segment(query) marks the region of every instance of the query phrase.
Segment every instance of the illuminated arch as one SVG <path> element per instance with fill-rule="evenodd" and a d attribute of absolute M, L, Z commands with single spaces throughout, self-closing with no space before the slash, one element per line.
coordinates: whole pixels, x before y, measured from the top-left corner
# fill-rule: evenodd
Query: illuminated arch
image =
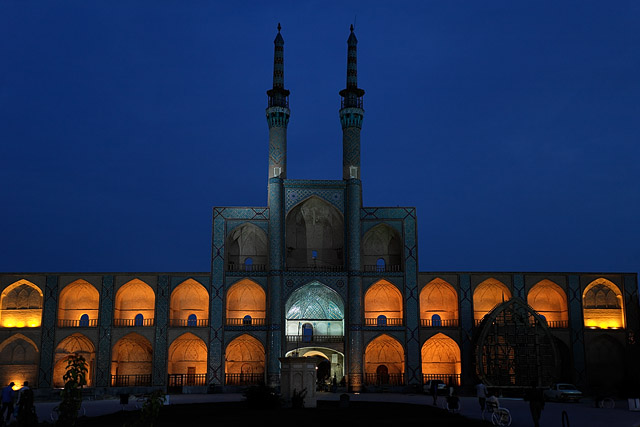
<path fill-rule="evenodd" d="M 37 346 L 33 340 L 19 333 L 17 333 L 3 341 L 0 345 L 0 380 L 3 384 L 7 384 L 13 381 L 16 385 L 20 385 L 27 381 L 34 386 L 37 382 L 39 355 L 39 351 Z"/>
<path fill-rule="evenodd" d="M 362 242 L 362 251 L 363 257 L 362 261 L 366 271 L 401 271 L 402 259 L 402 242 L 398 232 L 386 224 L 382 223 L 375 226 L 368 231 L 364 236 Z"/>
<path fill-rule="evenodd" d="M 473 295 L 474 318 L 477 323 L 488 313 L 499 304 L 511 299 L 511 293 L 507 287 L 503 283 L 498 280 L 490 277 L 478 285 L 475 289 Z"/>
<path fill-rule="evenodd" d="M 264 381 L 265 361 L 265 353 L 264 346 L 255 338 L 247 334 L 245 334 L 236 338 L 228 344 L 225 353 L 225 375 L 227 384 L 258 383 Z"/>
<path fill-rule="evenodd" d="M 170 299 L 171 325 L 176 326 L 204 326 L 208 325 L 209 313 L 209 294 L 205 287 L 197 281 L 193 279 L 187 279 L 181 283 L 172 291 Z M 191 324 L 189 324 L 190 315 L 196 318 L 191 317 Z"/>
<path fill-rule="evenodd" d="M 1 292 L 0 297 L 0 324 L 4 327 L 37 327 L 41 326 L 43 296 L 42 290 L 37 286 L 28 280 L 22 279 L 10 285 Z"/>
<path fill-rule="evenodd" d="M 206 345 L 202 339 L 191 333 L 185 333 L 174 340 L 169 348 L 168 369 L 168 374 L 206 374 L 207 368 L 207 349 Z"/>
<path fill-rule="evenodd" d="M 428 379 L 440 379 L 448 383 L 449 376 L 457 382 L 461 372 L 461 358 L 460 349 L 457 343 L 451 338 L 441 333 L 438 333 L 427 340 L 422 347 L 421 353 L 422 361 L 422 369 L 423 375 L 438 377 Z"/>
<path fill-rule="evenodd" d="M 342 269 L 344 265 L 344 223 L 342 214 L 336 207 L 316 196 L 312 196 L 295 206 L 286 216 L 286 268 L 301 268 Z"/>
<path fill-rule="evenodd" d="M 382 334 L 370 342 L 366 347 L 364 356 L 365 372 L 365 382 L 369 384 L 383 384 L 392 383 L 398 385 L 403 384 L 404 380 L 403 378 L 405 361 L 403 347 L 396 339 L 386 334 Z"/>
<path fill-rule="evenodd" d="M 618 287 L 610 281 L 604 278 L 598 278 L 590 283 L 584 290 L 582 299 L 583 305 L 583 314 L 585 326 L 593 328 L 624 328 L 623 296 Z"/>
<path fill-rule="evenodd" d="M 438 315 L 442 326 L 456 326 L 458 319 L 458 296 L 456 290 L 449 283 L 442 279 L 436 278 L 426 284 L 420 293 L 420 312 L 421 324 L 425 326 L 436 326 L 432 320 Z"/>
<path fill-rule="evenodd" d="M 117 376 L 149 376 L 149 381 L 152 372 L 153 350 L 151 345 L 148 339 L 137 333 L 130 333 L 118 340 L 114 346 L 112 351 L 111 368 L 111 374 Z"/>
<path fill-rule="evenodd" d="M 99 307 L 99 293 L 96 288 L 85 280 L 79 279 L 65 286 L 60 293 L 58 305 L 58 320 L 59 326 L 79 326 L 81 318 L 85 313 L 88 317 L 87 326 L 96 326 L 98 317 Z"/>
<path fill-rule="evenodd" d="M 403 314 L 403 300 L 402 295 L 396 286 L 385 280 L 381 280 L 370 286 L 365 294 L 364 299 L 364 306 L 365 322 L 368 324 L 374 324 L 374 319 L 376 323 L 383 319 L 386 324 L 393 324 L 391 319 L 396 319 L 395 324 L 402 324 Z M 379 317 L 384 315 L 384 318 Z"/>
<path fill-rule="evenodd" d="M 229 271 L 263 271 L 268 261 L 268 239 L 266 233 L 254 224 L 250 223 L 244 223 L 230 231 L 226 243 L 226 252 L 228 267 Z"/>
<path fill-rule="evenodd" d="M 550 327 L 568 327 L 568 306 L 566 294 L 560 286 L 550 280 L 544 279 L 532 287 L 527 296 L 527 303 L 535 310 L 544 317 Z"/>
<path fill-rule="evenodd" d="M 114 320 L 133 325 L 135 317 L 140 313 L 145 320 L 154 319 L 155 301 L 155 294 L 152 288 L 144 282 L 138 279 L 133 279 L 120 287 L 116 293 L 114 309 Z M 147 323 L 154 323 L 151 321 Z"/>
<path fill-rule="evenodd" d="M 94 370 L 95 358 L 95 347 L 91 340 L 85 336 L 79 333 L 74 333 L 61 341 L 56 348 L 54 355 L 53 382 L 53 386 L 60 388 L 64 387 L 64 382 L 63 377 L 66 371 L 68 357 L 74 354 L 82 355 L 86 359 L 88 371 L 86 375 L 87 382 L 87 386 L 92 386 L 92 378 Z"/>
<path fill-rule="evenodd" d="M 226 299 L 226 319 L 243 319 L 249 315 L 251 319 L 251 323 L 256 323 L 256 318 L 261 320 L 266 318 L 266 294 L 263 288 L 256 283 L 248 279 L 244 279 L 230 286 L 227 292 Z"/>

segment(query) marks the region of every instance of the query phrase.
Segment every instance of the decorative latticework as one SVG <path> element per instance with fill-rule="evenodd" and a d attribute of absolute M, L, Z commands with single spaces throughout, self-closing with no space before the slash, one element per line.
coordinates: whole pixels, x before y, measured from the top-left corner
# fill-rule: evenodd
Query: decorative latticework
<path fill-rule="evenodd" d="M 556 380 L 559 364 L 559 358 L 551 335 L 543 319 L 529 306 L 521 299 L 516 297 L 499 305 L 487 315 L 479 326 L 480 332 L 477 337 L 475 352 L 476 371 L 481 380 L 489 386 L 508 387 L 512 386 L 521 387 L 527 387 L 534 383 L 543 386 L 549 385 Z"/>

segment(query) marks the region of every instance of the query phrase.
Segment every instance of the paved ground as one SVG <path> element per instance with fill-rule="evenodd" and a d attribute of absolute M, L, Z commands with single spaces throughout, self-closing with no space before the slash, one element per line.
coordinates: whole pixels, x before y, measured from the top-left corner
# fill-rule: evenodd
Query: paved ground
<path fill-rule="evenodd" d="M 629 411 L 627 401 L 616 401 L 615 409 L 601 409 L 593 407 L 592 401 L 585 399 L 579 403 L 547 403 L 541 417 L 541 427 L 562 427 L 562 412 L 566 410 L 571 426 L 587 427 L 592 426 L 625 427 L 640 426 L 640 412 Z M 349 394 L 351 401 L 365 401 L 398 402 L 425 405 L 431 405 L 433 399 L 427 395 L 386 393 L 364 393 L 360 394 Z M 132 396 L 128 405 L 122 406 L 117 398 L 84 402 L 87 416 L 97 416 L 124 410 L 136 410 L 136 399 Z M 512 415 L 513 421 L 511 425 L 515 427 L 532 427 L 533 425 L 527 402 L 519 399 L 508 399 L 504 398 L 500 400 L 501 406 L 508 408 Z M 169 395 L 169 404 L 213 402 L 240 401 L 244 398 L 241 394 L 192 394 L 190 395 Z M 481 419 L 481 414 L 477 399 L 473 397 L 461 397 L 461 416 Z M 50 419 L 50 413 L 58 402 L 37 402 L 36 406 L 39 420 L 46 421 Z M 318 400 L 339 400 L 339 393 L 318 393 Z M 437 404 L 441 405 L 445 402 L 442 396 Z"/>

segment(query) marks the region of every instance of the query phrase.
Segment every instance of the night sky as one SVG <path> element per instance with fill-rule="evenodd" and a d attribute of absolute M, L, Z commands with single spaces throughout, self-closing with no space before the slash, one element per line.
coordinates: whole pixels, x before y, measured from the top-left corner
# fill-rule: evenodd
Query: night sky
<path fill-rule="evenodd" d="M 64 1 L 0 1 L 0 272 L 208 272 L 210 265 L 213 206 L 267 206 L 268 129 L 265 114 L 273 67 L 273 41 L 280 21 L 285 42 L 285 87 L 290 90 L 291 117 L 288 129 L 288 179 L 342 179 L 342 133 L 339 121 L 340 91 L 346 84 L 346 41 L 354 21 L 358 43 L 359 86 L 365 90 L 361 151 L 364 206 L 413 206 L 418 210 L 419 271 L 510 271 L 633 272 L 640 270 L 640 4 L 636 1 L 470 1 L 363 2 Z"/>

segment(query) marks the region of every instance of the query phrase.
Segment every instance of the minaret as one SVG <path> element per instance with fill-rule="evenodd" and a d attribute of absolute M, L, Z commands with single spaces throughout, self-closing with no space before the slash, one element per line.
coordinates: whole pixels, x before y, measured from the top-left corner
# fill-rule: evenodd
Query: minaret
<path fill-rule="evenodd" d="M 343 99 L 342 100 L 340 112 L 340 119 L 343 131 L 343 179 L 347 180 L 353 178 L 360 179 L 360 134 L 364 112 L 362 98 L 364 94 L 364 90 L 357 87 L 357 39 L 354 33 L 354 28 L 352 24 L 350 30 L 350 35 L 348 39 L 347 76 L 346 88 L 340 91 L 340 95 Z"/>
<path fill-rule="evenodd" d="M 283 285 L 284 254 L 284 190 L 283 186 L 286 175 L 286 134 L 290 113 L 288 106 L 289 91 L 284 88 L 284 41 L 280 33 L 281 27 L 278 23 L 278 33 L 274 41 L 275 48 L 274 55 L 273 88 L 267 91 L 268 99 L 268 105 L 266 112 L 269 129 L 269 169 L 268 173 L 269 241 L 268 298 L 269 316 L 268 348 L 267 353 L 267 381 L 270 386 L 276 386 L 279 380 L 280 370 L 279 358 L 283 357 L 282 350 L 282 336 L 281 289 Z"/>
<path fill-rule="evenodd" d="M 268 99 L 268 106 L 266 110 L 266 114 L 269 127 L 269 178 L 286 178 L 286 134 L 290 113 L 288 101 L 289 91 L 284 88 L 284 40 L 280 33 L 281 27 L 278 23 L 278 33 L 274 41 L 275 49 L 274 54 L 273 87 L 267 91 Z"/>
<path fill-rule="evenodd" d="M 348 357 L 348 369 L 349 387 L 351 391 L 358 392 L 362 390 L 363 371 L 363 355 L 364 351 L 362 326 L 363 322 L 363 315 L 361 302 L 363 297 L 362 284 L 360 251 L 361 243 L 361 225 L 360 216 L 362 205 L 362 189 L 360 177 L 360 133 L 364 111 L 362 107 L 362 97 L 365 91 L 357 87 L 357 41 L 352 24 L 350 35 L 348 39 L 347 76 L 347 88 L 339 92 L 342 98 L 340 113 L 340 119 L 343 131 L 343 178 L 346 182 L 346 202 L 345 223 L 348 224 L 346 236 L 348 284 L 348 296 L 350 303 L 348 339 L 349 346 Z"/>

